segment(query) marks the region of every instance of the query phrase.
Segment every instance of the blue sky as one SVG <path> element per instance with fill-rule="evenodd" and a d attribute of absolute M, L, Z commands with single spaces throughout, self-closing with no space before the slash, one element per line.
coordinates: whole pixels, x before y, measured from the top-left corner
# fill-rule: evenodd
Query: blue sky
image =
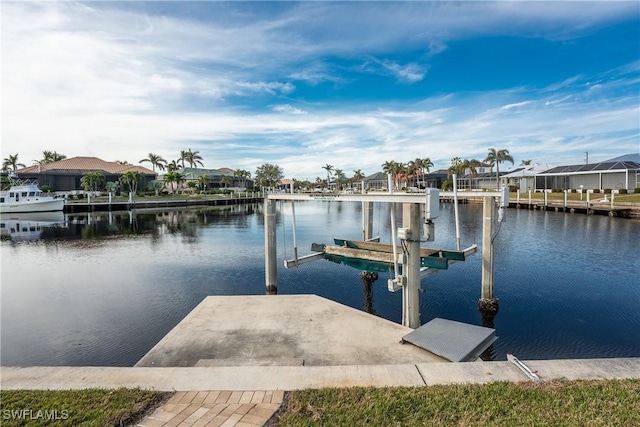
<path fill-rule="evenodd" d="M 2 157 L 17 153 L 21 162 L 30 165 L 46 149 L 72 156 L 84 155 L 136 163 L 151 151 L 173 161 L 183 149 L 199 150 L 207 168 L 231 167 L 253 171 L 264 162 L 280 164 L 287 177 L 313 180 L 327 175 L 321 167 L 328 162 L 351 176 L 356 168 L 368 174 L 379 171 L 384 160 L 406 161 L 429 156 L 438 168 L 447 168 L 452 157 L 484 159 L 489 147 L 508 149 L 518 164 L 523 158 L 550 165 L 583 163 L 586 151 L 593 162 L 640 150 L 640 3 L 635 2 L 203 2 L 4 2 L 0 4 L 2 31 Z"/>

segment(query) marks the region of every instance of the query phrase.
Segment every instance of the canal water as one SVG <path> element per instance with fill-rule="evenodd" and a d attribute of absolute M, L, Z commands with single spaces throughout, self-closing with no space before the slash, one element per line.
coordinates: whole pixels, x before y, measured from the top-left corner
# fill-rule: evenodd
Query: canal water
<path fill-rule="evenodd" d="M 2 365 L 83 365 L 132 366 L 207 295 L 264 295 L 264 236 L 262 204 L 213 209 L 171 210 L 153 212 L 84 214 L 54 218 L 2 218 L 1 265 L 1 334 L 0 361 Z M 508 352 L 522 359 L 640 357 L 640 221 L 587 215 L 510 209 L 495 236 L 495 295 L 500 301 L 500 309 L 493 321 L 499 339 L 484 357 L 504 361 Z M 293 257 L 291 204 L 282 202 L 277 213 L 278 294 L 316 294 L 398 323 L 401 319 L 401 292 L 389 293 L 386 282 L 390 274 L 383 271 L 370 289 L 365 289 L 357 269 L 325 260 L 305 264 L 296 269 L 284 269 L 282 260 Z M 481 281 L 482 205 L 460 205 L 462 247 L 477 243 L 479 253 L 421 281 L 421 322 L 438 317 L 480 325 L 484 322 L 477 308 Z M 299 254 L 308 254 L 312 243 L 332 243 L 333 237 L 361 239 L 361 204 L 331 201 L 295 203 Z M 455 248 L 453 205 L 441 205 L 440 217 L 435 220 L 435 241 L 424 246 Z M 374 205 L 374 233 L 390 241 L 389 205 Z M 246 316 L 252 316 L 251 306 L 246 307 Z"/>

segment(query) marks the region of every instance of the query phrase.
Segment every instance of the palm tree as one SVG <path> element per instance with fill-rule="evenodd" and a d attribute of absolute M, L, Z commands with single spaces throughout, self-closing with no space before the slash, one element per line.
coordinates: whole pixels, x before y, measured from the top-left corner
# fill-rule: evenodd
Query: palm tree
<path fill-rule="evenodd" d="M 257 182 L 263 187 L 272 187 L 276 185 L 284 176 L 282 168 L 280 166 L 267 163 L 257 168 L 255 175 L 256 182 Z"/>
<path fill-rule="evenodd" d="M 121 183 L 129 187 L 130 192 L 135 193 L 137 192 L 138 185 L 143 181 L 144 175 L 141 171 L 127 171 L 121 175 L 120 180 Z"/>
<path fill-rule="evenodd" d="M 512 157 L 507 149 L 503 149 L 497 150 L 494 148 L 490 148 L 487 156 L 484 161 L 487 162 L 491 165 L 496 165 L 496 178 L 497 188 L 499 188 L 499 164 L 503 162 L 508 161 L 513 165 L 514 161 Z"/>
<path fill-rule="evenodd" d="M 190 192 L 195 192 L 196 188 L 198 187 L 198 183 L 194 181 L 188 181 L 187 183 L 187 187 L 192 191 Z"/>
<path fill-rule="evenodd" d="M 82 176 L 80 180 L 81 184 L 86 191 L 97 191 L 102 184 L 106 181 L 104 174 L 100 171 L 91 171 L 89 172 L 85 172 Z"/>
<path fill-rule="evenodd" d="M 327 164 L 321 168 L 325 169 L 327 172 L 327 180 L 326 182 L 328 188 L 330 180 L 331 173 L 334 169 L 333 165 Z"/>
<path fill-rule="evenodd" d="M 459 157 L 455 157 L 451 159 L 451 165 L 448 169 L 448 176 L 450 177 L 454 174 L 461 174 L 464 170 L 464 165 L 463 160 Z"/>
<path fill-rule="evenodd" d="M 163 182 L 158 180 L 154 180 L 149 182 L 147 188 L 152 191 L 154 191 L 156 196 L 159 196 L 159 192 L 161 191 L 164 186 Z"/>
<path fill-rule="evenodd" d="M 341 182 L 345 179 L 345 175 L 342 169 L 335 168 L 337 169 L 334 170 L 335 172 L 337 184 L 337 187 L 339 190 L 342 189 Z"/>
<path fill-rule="evenodd" d="M 394 186 L 397 190 L 398 186 L 397 181 L 402 170 L 403 166 L 402 164 L 395 161 L 386 161 L 382 166 L 383 172 L 387 174 L 392 174 Z"/>
<path fill-rule="evenodd" d="M 203 166 L 202 157 L 199 153 L 199 151 L 192 151 L 189 148 L 187 152 L 180 152 L 182 153 L 180 154 L 184 153 L 185 156 L 183 160 L 183 168 L 184 166 L 184 161 L 186 160 L 192 168 L 197 168 L 197 165 Z"/>
<path fill-rule="evenodd" d="M 43 153 L 43 159 L 39 160 L 34 160 L 34 164 L 37 164 L 42 165 L 47 164 L 65 159 L 68 156 L 61 154 L 57 153 L 57 151 L 52 151 L 44 150 Z"/>
<path fill-rule="evenodd" d="M 176 170 L 172 170 L 164 175 L 164 183 L 168 185 L 174 195 L 177 189 L 181 183 L 185 181 L 184 175 Z"/>
<path fill-rule="evenodd" d="M 521 161 L 520 165 L 522 166 L 526 166 L 531 165 L 532 160 L 530 159 L 526 160 L 521 160 Z"/>
<path fill-rule="evenodd" d="M 4 160 L 2 169 L 4 170 L 8 170 L 10 166 L 13 172 L 14 172 L 20 167 L 27 167 L 23 164 L 18 162 L 18 154 L 13 154 L 15 155 L 10 155 L 6 158 Z"/>
<path fill-rule="evenodd" d="M 409 163 L 399 163 L 400 168 L 399 171 L 399 179 L 403 185 L 401 186 L 404 187 L 408 187 L 410 179 L 414 176 L 414 170 L 410 165 Z"/>
<path fill-rule="evenodd" d="M 156 168 L 156 167 L 160 170 L 164 170 L 166 163 L 168 162 L 159 155 L 153 153 L 149 153 L 147 158 L 140 160 L 139 163 L 148 162 L 152 164 L 153 171 L 155 172 Z"/>
<path fill-rule="evenodd" d="M 183 150 L 180 151 L 180 156 L 176 161 L 177 163 L 181 163 L 183 169 L 185 167 L 185 163 L 187 155 L 187 151 Z"/>
<path fill-rule="evenodd" d="M 468 169 L 470 177 L 469 176 L 470 189 L 473 189 L 473 179 L 477 174 L 477 168 L 482 165 L 482 163 L 476 159 L 472 159 L 468 160 L 465 159 L 462 163 L 462 165 L 465 170 Z"/>
<path fill-rule="evenodd" d="M 352 181 L 353 183 L 357 183 L 361 182 L 365 178 L 365 174 L 360 170 L 362 169 L 356 169 L 358 170 L 354 170 L 354 176 L 352 177 Z"/>
<path fill-rule="evenodd" d="M 171 162 L 166 165 L 167 172 L 177 171 L 179 167 L 178 161 L 174 160 L 171 161 Z"/>
<path fill-rule="evenodd" d="M 248 170 L 238 169 L 234 171 L 234 177 L 237 177 L 241 179 L 242 187 L 246 187 L 246 180 L 251 178 L 251 174 Z"/>
<path fill-rule="evenodd" d="M 228 184 L 232 184 L 233 182 L 233 178 L 227 175 L 223 175 L 220 179 L 220 183 L 223 184 L 224 184 L 225 189 L 227 188 Z"/>
<path fill-rule="evenodd" d="M 424 166 L 424 162 L 423 159 L 417 158 L 408 163 L 408 167 L 411 171 L 411 175 L 416 178 L 416 183 L 418 187 L 421 187 L 421 182 L 420 177 L 425 175 L 423 170 Z"/>
<path fill-rule="evenodd" d="M 423 183 L 426 188 L 426 180 L 425 175 L 429 173 L 430 172 L 430 168 L 434 166 L 433 162 L 432 161 L 429 157 L 422 159 L 422 166 L 423 172 L 422 170 L 423 176 Z"/>
<path fill-rule="evenodd" d="M 209 182 L 210 176 L 207 174 L 202 174 L 198 179 L 198 183 L 200 186 L 202 190 L 206 190 L 206 188 Z"/>
<path fill-rule="evenodd" d="M 112 181 L 110 181 L 105 183 L 105 188 L 108 192 L 113 193 L 114 193 L 117 191 L 118 187 L 118 182 Z"/>

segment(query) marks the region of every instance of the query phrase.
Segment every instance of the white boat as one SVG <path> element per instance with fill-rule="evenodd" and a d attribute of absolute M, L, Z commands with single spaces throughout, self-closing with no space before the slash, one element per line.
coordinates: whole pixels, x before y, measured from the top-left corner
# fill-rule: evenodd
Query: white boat
<path fill-rule="evenodd" d="M 3 239 L 7 238 L 14 241 L 33 241 L 39 239 L 43 230 L 47 228 L 60 226 L 65 224 L 65 217 L 62 211 L 56 211 L 52 212 L 44 212 L 22 213 L 11 214 L 5 213 L 0 214 L 0 235 Z"/>
<path fill-rule="evenodd" d="M 63 198 L 57 198 L 50 196 L 44 196 L 35 182 L 31 181 L 25 181 L 21 182 L 14 182 L 8 191 L 3 191 L 0 195 L 0 213 L 4 214 L 17 213 L 43 212 L 62 211 L 64 207 L 65 201 Z"/>

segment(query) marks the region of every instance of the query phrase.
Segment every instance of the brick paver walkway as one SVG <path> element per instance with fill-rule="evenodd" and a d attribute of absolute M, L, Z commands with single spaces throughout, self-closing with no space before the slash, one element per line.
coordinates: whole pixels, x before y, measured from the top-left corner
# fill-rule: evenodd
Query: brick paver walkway
<path fill-rule="evenodd" d="M 204 391 L 194 392 L 177 392 L 163 405 L 142 420 L 137 426 L 142 427 L 178 426 L 209 427 L 262 427 L 280 407 L 283 401 L 284 391 Z"/>

